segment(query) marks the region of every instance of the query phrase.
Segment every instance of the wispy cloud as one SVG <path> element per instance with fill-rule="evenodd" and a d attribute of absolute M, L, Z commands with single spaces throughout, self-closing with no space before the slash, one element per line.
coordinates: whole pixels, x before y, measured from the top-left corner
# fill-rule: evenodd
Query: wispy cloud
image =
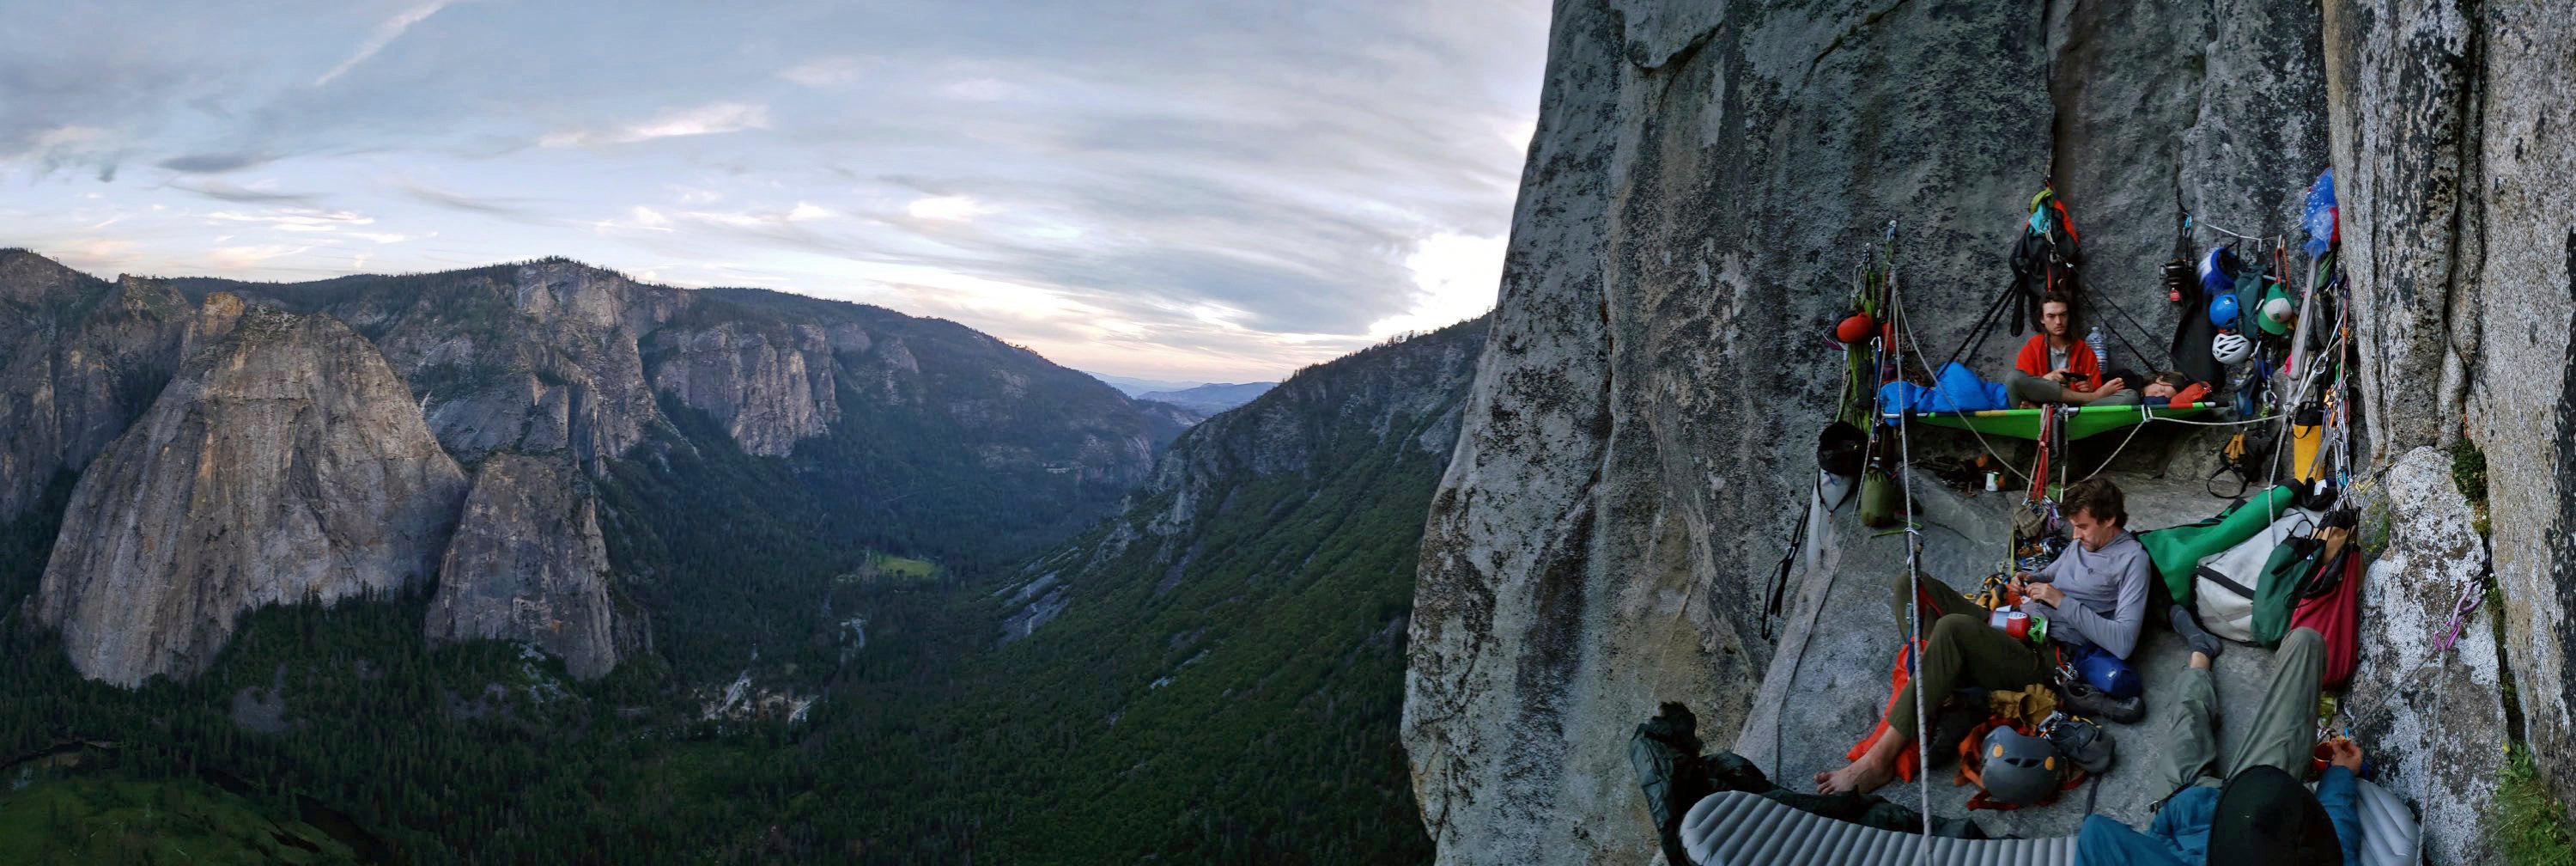
<path fill-rule="evenodd" d="M 451 0 L 432 0 L 426 3 L 406 9 L 378 25 L 351 55 L 313 81 L 314 88 L 323 86 L 379 53 L 410 28 L 448 5 Z"/>
<path fill-rule="evenodd" d="M 540 144 L 549 147 L 589 147 L 610 144 L 625 144 L 661 138 L 716 134 L 768 128 L 770 124 L 768 108 L 763 105 L 735 102 L 721 102 L 663 112 L 649 119 L 608 130 L 567 130 L 549 134 L 540 139 Z"/>
<path fill-rule="evenodd" d="M 272 161 L 277 157 L 264 153 L 250 152 L 218 152 L 183 155 L 162 160 L 157 165 L 162 168 L 184 173 L 225 173 L 263 164 Z"/>
<path fill-rule="evenodd" d="M 536 212 L 518 199 L 493 197 L 477 197 L 440 189 L 409 181 L 399 181 L 392 184 L 393 188 L 418 201 L 447 209 L 494 216 L 525 218 L 536 216 Z"/>
<path fill-rule="evenodd" d="M 373 225 L 375 219 L 353 211 L 329 211 L 306 208 L 287 208 L 258 212 L 220 211 L 206 214 L 205 218 L 211 224 L 250 224 L 281 231 L 300 232 L 335 232 L 345 227 Z"/>
<path fill-rule="evenodd" d="M 808 87 L 823 88 L 848 86 L 859 82 L 867 64 L 863 59 L 847 56 L 829 56 L 812 60 L 780 71 L 779 77 Z"/>
<path fill-rule="evenodd" d="M 370 0 L 362 4 L 182 6 L 142 0 L 29 5 L 10 19 L 14 48 L 0 54 L 0 176 L 34 179 L 0 197 L 0 239 L 139 271 L 302 279 L 355 269 L 429 270 L 559 253 L 684 284 L 765 285 L 947 316 L 1072 364 L 1211 380 L 1267 377 L 1403 329 L 1443 324 L 1489 302 L 1544 65 L 1548 5 L 1538 0 L 1308 0 L 1288 9 L 1260 0 L 1126 4 L 1114 15 L 1050 0 L 938 5 L 767 0 L 754 15 L 723 4 L 634 0 L 605 15 L 593 4 Z"/>
<path fill-rule="evenodd" d="M 217 200 L 238 203 L 288 203 L 303 204 L 312 202 L 315 197 L 304 194 L 280 192 L 273 189 L 240 186 L 217 180 L 207 180 L 196 182 L 174 182 L 172 186 Z"/>

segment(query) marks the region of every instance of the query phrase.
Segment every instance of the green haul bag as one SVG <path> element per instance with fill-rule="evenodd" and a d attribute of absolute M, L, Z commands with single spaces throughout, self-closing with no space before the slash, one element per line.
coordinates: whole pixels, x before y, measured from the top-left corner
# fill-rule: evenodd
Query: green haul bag
<path fill-rule="evenodd" d="M 2235 504 L 2213 517 L 2195 523 L 2135 533 L 2175 603 L 2192 604 L 2194 570 L 2200 559 L 2229 549 L 2261 532 L 2279 514 L 2295 505 L 2298 490 L 2292 485 L 2279 485 Z M 1864 508 L 1867 503 L 1864 489 Z"/>
<path fill-rule="evenodd" d="M 1876 528 L 1895 526 L 1901 522 L 1900 513 L 1902 505 L 1897 484 L 1887 473 L 1872 467 L 1863 474 L 1860 498 L 1860 514 L 1864 526 Z"/>

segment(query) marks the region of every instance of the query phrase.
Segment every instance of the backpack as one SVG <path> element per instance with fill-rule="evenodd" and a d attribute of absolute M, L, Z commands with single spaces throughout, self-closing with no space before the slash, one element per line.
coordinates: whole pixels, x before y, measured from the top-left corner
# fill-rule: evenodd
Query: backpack
<path fill-rule="evenodd" d="M 1628 748 L 1629 761 L 1645 797 L 1668 862 L 1674 866 L 1690 866 L 1680 835 L 1681 819 L 1693 805 L 1716 790 L 1699 753 L 1702 745 L 1695 735 L 1696 719 L 1684 704 L 1664 702 L 1656 717 L 1637 727 Z"/>
<path fill-rule="evenodd" d="M 2189 263 L 2181 263 L 2185 272 L 2178 281 L 2172 271 L 2174 264 L 2168 263 L 2166 280 L 2169 292 L 2175 295 L 2181 309 L 2169 347 L 2172 368 L 2199 382 L 2218 382 L 2225 375 L 2225 368 L 2216 361 L 2212 352 L 2212 341 L 2218 333 L 2206 314 L 2206 295 L 2200 282 L 2189 278 Z"/>
<path fill-rule="evenodd" d="M 2012 335 L 2018 336 L 2025 320 L 2035 329 L 2040 329 L 2041 302 L 2047 293 L 2054 291 L 2073 295 L 2078 289 L 2076 269 L 2081 257 L 2076 233 L 2067 210 L 2051 189 L 2044 189 L 2032 199 L 2032 214 L 2010 256 L 2010 264 L 2013 274 L 2012 292 L 2018 308 L 2013 319 Z"/>
<path fill-rule="evenodd" d="M 2299 508 L 2283 509 L 2280 517 L 2248 539 L 2201 560 L 2192 571 L 2192 602 L 2203 627 L 2218 637 L 2244 643 L 2263 643 L 2257 632 L 2257 620 L 2278 616 L 2277 623 L 2287 623 L 2288 604 L 2295 598 L 2296 583 L 2307 575 L 2294 567 L 2308 559 L 2295 556 L 2296 547 L 2287 543 L 2300 531 L 2313 529 L 2319 516 Z M 2279 636 L 2276 630 L 2269 642 L 2277 643 Z M 2291 548 L 2291 554 L 2278 554 L 2284 547 Z"/>

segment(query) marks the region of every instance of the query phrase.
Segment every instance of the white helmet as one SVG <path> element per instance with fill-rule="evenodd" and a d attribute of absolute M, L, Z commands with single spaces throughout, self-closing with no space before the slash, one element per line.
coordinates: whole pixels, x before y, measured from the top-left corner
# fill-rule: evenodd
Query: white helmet
<path fill-rule="evenodd" d="M 2253 344 L 2247 337 L 2236 333 L 2221 333 L 2213 340 L 2212 351 L 2215 360 L 2224 365 L 2233 365 L 2244 362 L 2252 356 Z"/>

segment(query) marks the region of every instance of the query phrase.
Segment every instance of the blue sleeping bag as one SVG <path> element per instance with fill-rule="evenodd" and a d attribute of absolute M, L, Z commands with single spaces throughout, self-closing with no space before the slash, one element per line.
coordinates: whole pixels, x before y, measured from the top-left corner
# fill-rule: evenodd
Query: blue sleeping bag
<path fill-rule="evenodd" d="M 1962 364 L 1951 362 L 1942 367 L 1933 386 L 1927 387 L 1908 382 L 1891 382 L 1879 390 L 1879 401 L 1882 412 L 1908 411 L 1918 413 L 1968 412 L 2009 408 L 2011 404 L 2005 386 L 1983 380 Z"/>

